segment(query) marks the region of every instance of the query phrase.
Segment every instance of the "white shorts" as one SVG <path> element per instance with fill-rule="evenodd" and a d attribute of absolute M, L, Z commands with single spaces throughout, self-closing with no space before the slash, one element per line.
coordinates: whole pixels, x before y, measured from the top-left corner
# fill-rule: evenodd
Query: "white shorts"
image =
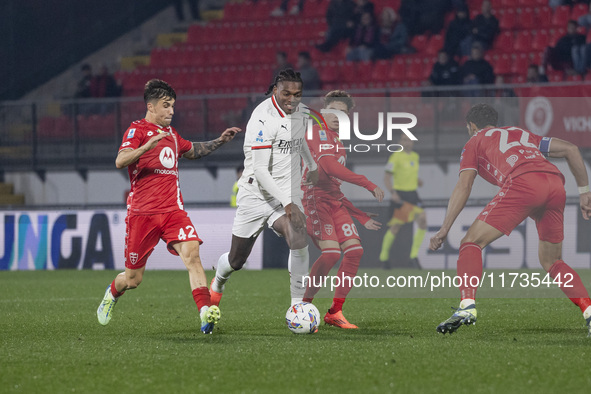
<path fill-rule="evenodd" d="M 283 236 L 272 228 L 274 222 L 282 216 L 286 214 L 284 208 L 277 199 L 273 198 L 268 200 L 262 199 L 260 196 L 242 188 L 240 188 L 237 195 L 237 209 L 232 229 L 232 234 L 241 238 L 248 238 L 259 235 L 266 225 L 274 231 L 278 236 Z M 292 201 L 297 205 L 301 212 L 304 212 L 301 201 Z"/>

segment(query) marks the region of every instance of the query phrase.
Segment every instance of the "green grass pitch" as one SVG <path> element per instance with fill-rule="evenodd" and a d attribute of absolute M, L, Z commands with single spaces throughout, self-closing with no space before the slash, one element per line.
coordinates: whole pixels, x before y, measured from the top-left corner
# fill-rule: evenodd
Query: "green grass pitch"
<path fill-rule="evenodd" d="M 456 334 L 443 336 L 435 332 L 436 325 L 448 317 L 458 299 L 350 299 L 345 305 L 346 317 L 361 328 L 352 332 L 322 325 L 317 334 L 298 336 L 290 333 L 283 318 L 289 305 L 289 279 L 285 270 L 241 271 L 232 277 L 221 305 L 222 319 L 212 336 L 200 334 L 198 314 L 191 296 L 186 271 L 147 271 L 141 286 L 121 297 L 109 326 L 103 327 L 96 320 L 96 310 L 105 288 L 117 273 L 112 271 L 0 272 L 0 393 L 239 393 L 333 393 L 449 393 L 514 393 L 588 392 L 591 387 L 591 342 L 579 310 L 565 298 L 529 299 L 480 299 L 478 306 L 478 324 L 460 328 Z M 314 302 L 323 315 L 330 303 L 330 299 L 318 299 Z"/>

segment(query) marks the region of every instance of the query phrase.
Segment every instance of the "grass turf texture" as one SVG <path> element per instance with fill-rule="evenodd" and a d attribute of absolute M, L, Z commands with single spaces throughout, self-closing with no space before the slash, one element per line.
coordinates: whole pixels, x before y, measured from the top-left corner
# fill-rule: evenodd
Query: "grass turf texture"
<path fill-rule="evenodd" d="M 591 386 L 591 338 L 586 338 L 586 329 L 579 310 L 566 299 L 480 299 L 478 305 L 478 323 L 474 326 L 462 326 L 456 334 L 443 336 L 435 331 L 436 325 L 450 316 L 458 299 L 351 299 L 345 305 L 345 312 L 350 321 L 360 326 L 360 330 L 346 331 L 323 325 L 315 335 L 293 335 L 286 327 L 284 317 L 289 301 L 288 275 L 285 270 L 266 270 L 261 272 L 240 272 L 233 276 L 221 304 L 222 320 L 212 336 L 200 334 L 198 314 L 190 293 L 187 273 L 182 271 L 147 271 L 140 287 L 124 295 L 116 307 L 110 324 L 104 328 L 97 322 L 96 310 L 106 287 L 117 273 L 112 271 L 69 271 L 1 272 L 0 327 L 0 392 L 45 393 L 167 392 L 216 393 L 247 392 L 376 392 L 464 392 L 468 393 L 491 392 L 586 392 Z M 315 304 L 323 316 L 330 304 L 330 299 L 316 299 Z"/>

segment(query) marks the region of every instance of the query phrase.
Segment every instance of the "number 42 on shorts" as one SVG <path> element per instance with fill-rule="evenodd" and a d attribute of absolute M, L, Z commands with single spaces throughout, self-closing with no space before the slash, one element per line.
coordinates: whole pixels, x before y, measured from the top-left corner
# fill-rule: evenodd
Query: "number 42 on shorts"
<path fill-rule="evenodd" d="M 190 225 L 189 225 L 184 228 L 189 231 L 188 232 L 188 236 L 182 227 L 179 230 L 178 239 L 183 241 L 187 239 L 188 238 L 197 238 L 197 236 L 194 227 Z"/>

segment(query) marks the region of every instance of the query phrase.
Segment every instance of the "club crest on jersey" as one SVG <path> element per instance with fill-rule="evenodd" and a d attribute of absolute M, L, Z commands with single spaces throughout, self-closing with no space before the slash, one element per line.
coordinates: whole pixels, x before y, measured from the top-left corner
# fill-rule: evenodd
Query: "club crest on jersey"
<path fill-rule="evenodd" d="M 169 147 L 164 147 L 161 151 L 159 157 L 161 163 L 164 167 L 169 169 L 173 168 L 175 163 L 174 154 L 173 150 Z"/>
<path fill-rule="evenodd" d="M 325 224 L 324 227 L 325 232 L 330 236 L 332 234 L 333 230 L 333 226 L 329 224 Z"/>
<path fill-rule="evenodd" d="M 135 131 L 137 129 L 133 128 L 129 130 L 128 134 L 127 139 L 130 139 L 134 137 Z"/>
<path fill-rule="evenodd" d="M 129 254 L 130 259 L 130 263 L 133 265 L 135 265 L 137 263 L 138 259 L 138 254 L 133 252 Z"/>
<path fill-rule="evenodd" d="M 260 130 L 255 141 L 258 142 L 263 142 L 263 132 L 264 131 Z"/>

